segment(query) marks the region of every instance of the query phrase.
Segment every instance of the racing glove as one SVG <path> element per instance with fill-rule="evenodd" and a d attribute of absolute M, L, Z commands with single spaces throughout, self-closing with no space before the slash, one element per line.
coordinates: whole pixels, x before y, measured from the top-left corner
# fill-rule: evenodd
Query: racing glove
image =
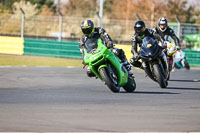
<path fill-rule="evenodd" d="M 137 54 L 139 53 L 134 53 L 133 58 L 137 59 L 139 55 Z"/>

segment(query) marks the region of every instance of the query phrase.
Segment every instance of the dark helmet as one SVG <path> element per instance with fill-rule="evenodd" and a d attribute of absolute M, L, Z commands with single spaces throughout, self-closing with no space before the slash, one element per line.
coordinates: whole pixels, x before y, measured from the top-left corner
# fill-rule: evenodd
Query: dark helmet
<path fill-rule="evenodd" d="M 94 31 L 94 23 L 90 20 L 84 20 L 81 24 L 81 29 L 84 35 L 86 35 L 88 37 L 92 36 L 91 35 Z"/>
<path fill-rule="evenodd" d="M 146 26 L 144 22 L 145 21 L 138 20 L 140 21 L 136 21 L 134 25 L 134 29 L 136 33 L 140 36 L 142 36 L 143 35 L 146 28 Z"/>
<path fill-rule="evenodd" d="M 158 24 L 160 31 L 164 32 L 167 28 L 168 24 L 168 20 L 165 18 L 163 17 L 158 20 Z"/>

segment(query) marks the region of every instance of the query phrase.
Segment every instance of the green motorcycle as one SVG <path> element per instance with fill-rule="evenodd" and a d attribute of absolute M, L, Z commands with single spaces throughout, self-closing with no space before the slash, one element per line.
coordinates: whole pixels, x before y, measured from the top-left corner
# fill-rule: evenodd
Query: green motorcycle
<path fill-rule="evenodd" d="M 123 87 L 126 92 L 132 92 L 136 89 L 136 85 L 133 74 L 128 74 L 128 72 L 124 66 L 123 66 L 122 62 L 111 50 L 107 48 L 101 38 L 91 38 L 86 41 L 85 46 L 86 46 L 84 50 L 84 63 L 90 68 L 97 78 L 98 78 L 104 82 L 112 92 L 118 92 L 120 91 L 120 87 Z"/>

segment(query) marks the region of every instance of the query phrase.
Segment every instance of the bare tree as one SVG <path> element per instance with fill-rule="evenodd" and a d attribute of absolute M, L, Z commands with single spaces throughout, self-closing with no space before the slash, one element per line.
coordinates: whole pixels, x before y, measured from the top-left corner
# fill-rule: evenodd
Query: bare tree
<path fill-rule="evenodd" d="M 69 0 L 65 6 L 64 7 L 64 14 L 70 16 L 75 16 L 90 17 L 96 15 L 97 0 Z"/>

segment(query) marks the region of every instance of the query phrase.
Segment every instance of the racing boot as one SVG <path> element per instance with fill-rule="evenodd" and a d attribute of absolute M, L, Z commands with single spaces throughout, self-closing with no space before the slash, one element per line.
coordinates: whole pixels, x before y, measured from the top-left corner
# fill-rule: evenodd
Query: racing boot
<path fill-rule="evenodd" d="M 125 57 L 123 60 L 122 58 L 122 62 L 124 66 L 127 70 L 128 71 L 132 70 L 131 69 L 131 66 Z"/>
<path fill-rule="evenodd" d="M 122 62 L 125 68 L 127 69 L 129 76 L 133 76 L 133 73 L 131 71 L 131 65 L 128 63 L 127 58 L 124 62 L 122 59 Z"/>
<path fill-rule="evenodd" d="M 87 72 L 86 72 L 88 77 L 95 77 L 95 75 L 89 67 L 87 68 Z"/>
<path fill-rule="evenodd" d="M 123 64 L 127 70 L 128 71 L 132 70 L 131 69 L 131 66 L 128 62 L 124 52 L 122 49 L 114 48 L 113 47 L 112 51 L 116 56 L 120 58 Z"/>
<path fill-rule="evenodd" d="M 142 69 L 144 69 L 141 62 L 137 60 L 135 59 L 137 58 L 132 57 L 130 60 L 130 64 L 135 67 Z"/>

